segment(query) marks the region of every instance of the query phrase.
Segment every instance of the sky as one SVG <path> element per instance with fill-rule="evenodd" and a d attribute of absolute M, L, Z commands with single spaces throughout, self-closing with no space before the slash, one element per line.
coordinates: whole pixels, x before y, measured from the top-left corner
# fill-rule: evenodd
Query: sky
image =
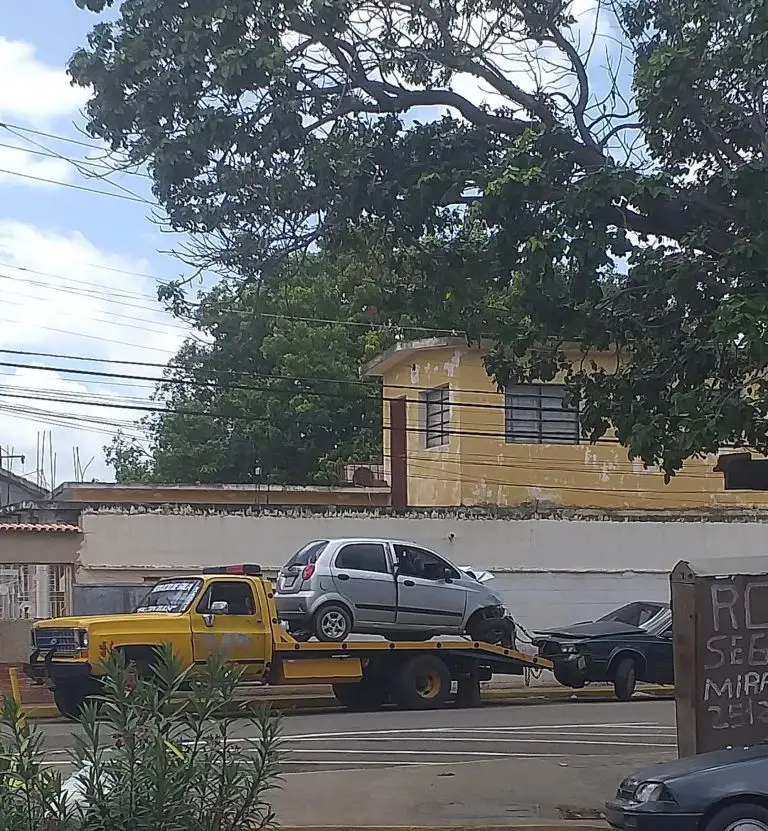
<path fill-rule="evenodd" d="M 140 175 L 110 176 L 109 180 L 84 175 L 83 161 L 99 159 L 100 146 L 85 135 L 82 110 L 89 93 L 70 85 L 65 69 L 68 59 L 99 18 L 77 8 L 73 0 L 4 0 L 0 31 L 0 465 L 49 487 L 76 479 L 112 481 L 115 476 L 105 463 L 103 448 L 118 429 L 140 438 L 134 422 L 144 414 L 134 406 L 148 406 L 154 384 L 88 374 L 100 372 L 157 377 L 189 333 L 184 324 L 166 313 L 155 297 L 159 283 L 189 274 L 189 268 L 164 250 L 183 240 L 164 233 L 152 219 L 150 180 Z M 594 38 L 595 0 L 573 0 L 573 8 L 585 39 Z M 455 89 L 475 102 L 504 103 L 469 79 L 458 77 Z M 610 50 L 615 48 L 617 32 L 606 31 L 601 17 L 599 30 Z"/>
<path fill-rule="evenodd" d="M 113 472 L 105 464 L 103 448 L 120 425 L 133 435 L 132 423 L 143 414 L 130 408 L 133 404 L 146 405 L 153 384 L 78 374 L 72 370 L 155 376 L 179 347 L 188 332 L 185 326 L 164 311 L 156 299 L 157 282 L 185 275 L 189 269 L 171 255 L 157 253 L 170 247 L 169 237 L 151 220 L 149 180 L 138 175 L 110 176 L 110 182 L 85 176 L 67 160 L 99 159 L 99 147 L 84 134 L 82 110 L 88 92 L 70 85 L 65 69 L 69 56 L 84 40 L 97 17 L 78 9 L 72 0 L 4 0 L 0 26 L 0 124 L 0 191 L 0 351 L 0 446 L 4 467 L 49 485 L 79 478 L 113 481 Z M 139 367 L 106 362 L 133 361 L 151 365 Z M 35 352 L 67 356 L 55 358 L 21 354 Z M 68 186 L 80 186 L 111 194 L 85 192 Z M 136 193 L 141 199 L 124 199 L 128 194 L 122 187 Z M 94 145 L 93 149 L 50 136 Z M 45 455 L 38 449 L 45 433 Z M 7 459 L 12 454 L 26 459 Z"/>

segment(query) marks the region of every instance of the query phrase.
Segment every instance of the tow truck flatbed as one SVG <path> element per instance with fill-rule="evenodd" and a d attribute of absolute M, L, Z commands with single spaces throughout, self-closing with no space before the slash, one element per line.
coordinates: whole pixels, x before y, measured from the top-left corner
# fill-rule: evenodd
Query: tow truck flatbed
<path fill-rule="evenodd" d="M 77 717 L 85 701 L 99 692 L 103 658 L 117 649 L 151 679 L 151 664 L 159 646 L 170 643 L 181 662 L 193 667 L 204 664 L 214 653 L 223 654 L 228 661 L 243 667 L 243 679 L 269 685 L 330 683 L 340 704 L 356 710 L 372 710 L 391 702 L 407 709 L 432 709 L 446 705 L 452 698 L 452 684 L 457 683 L 457 702 L 466 706 L 480 704 L 480 683 L 495 674 L 522 675 L 526 669 L 552 669 L 550 660 L 502 646 L 455 637 L 426 641 L 392 641 L 299 642 L 285 630 L 278 620 L 271 583 L 259 574 L 208 573 L 175 578 L 174 591 L 188 590 L 189 598 L 182 609 L 94 617 L 64 618 L 36 622 L 33 627 L 34 650 L 24 671 L 38 683 L 49 683 L 59 710 L 68 717 Z M 251 609 L 237 613 L 220 611 L 211 600 L 212 583 L 249 586 Z"/>

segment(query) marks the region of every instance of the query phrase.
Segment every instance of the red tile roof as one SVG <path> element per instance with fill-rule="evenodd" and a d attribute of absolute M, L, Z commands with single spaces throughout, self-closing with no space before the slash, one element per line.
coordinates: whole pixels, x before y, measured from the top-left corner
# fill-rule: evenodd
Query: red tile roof
<path fill-rule="evenodd" d="M 69 524 L 58 524 L 52 523 L 48 524 L 42 523 L 0 523 L 0 532 L 9 532 L 16 533 L 21 532 L 44 533 L 50 532 L 57 533 L 79 533 L 82 531 L 78 526 Z"/>

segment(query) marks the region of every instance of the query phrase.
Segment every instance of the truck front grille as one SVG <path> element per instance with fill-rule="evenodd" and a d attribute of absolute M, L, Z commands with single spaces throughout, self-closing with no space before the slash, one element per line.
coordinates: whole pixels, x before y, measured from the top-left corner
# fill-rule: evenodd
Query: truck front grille
<path fill-rule="evenodd" d="M 49 652 L 50 650 L 55 649 L 55 654 L 60 656 L 75 655 L 80 649 L 77 630 L 73 629 L 39 628 L 34 630 L 34 640 L 35 648 L 43 653 Z"/>

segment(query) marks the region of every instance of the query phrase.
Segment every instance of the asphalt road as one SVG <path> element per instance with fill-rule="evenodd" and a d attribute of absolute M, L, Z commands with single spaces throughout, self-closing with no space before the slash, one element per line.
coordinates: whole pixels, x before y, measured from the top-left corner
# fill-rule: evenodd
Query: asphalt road
<path fill-rule="evenodd" d="M 609 702 L 569 702 L 545 705 L 493 706 L 467 710 L 451 709 L 426 713 L 387 711 L 370 714 L 337 713 L 294 716 L 284 718 L 282 755 L 285 783 L 273 800 L 281 824 L 347 825 L 477 822 L 485 824 L 519 818 L 591 817 L 613 793 L 621 778 L 633 770 L 676 757 L 673 702 L 640 700 L 624 704 Z M 68 754 L 72 741 L 72 726 L 55 723 L 43 725 L 47 761 L 66 773 L 71 769 Z M 254 733 L 247 725 L 238 730 L 235 740 L 247 747 Z"/>

